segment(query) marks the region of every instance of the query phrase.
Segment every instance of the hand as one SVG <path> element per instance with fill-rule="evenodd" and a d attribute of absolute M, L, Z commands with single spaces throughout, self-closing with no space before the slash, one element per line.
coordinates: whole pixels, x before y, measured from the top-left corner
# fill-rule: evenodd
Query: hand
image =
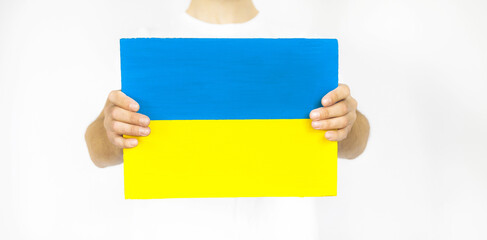
<path fill-rule="evenodd" d="M 327 94 L 323 97 L 321 102 L 323 107 L 315 109 L 310 112 L 310 118 L 312 121 L 312 127 L 321 130 L 327 130 L 325 137 L 331 141 L 341 141 L 346 139 L 354 124 L 357 117 L 357 102 L 350 94 L 350 90 L 348 86 L 344 84 L 340 84 L 337 88 Z"/>
<path fill-rule="evenodd" d="M 119 148 L 132 148 L 138 145 L 137 139 L 131 138 L 124 138 L 123 135 L 136 136 L 148 136 L 150 133 L 150 128 L 148 127 L 150 120 L 148 117 L 142 114 L 136 113 L 139 109 L 139 104 L 119 90 L 113 90 L 109 95 L 104 110 L 104 125 L 106 132 L 108 138 L 113 145 Z"/>

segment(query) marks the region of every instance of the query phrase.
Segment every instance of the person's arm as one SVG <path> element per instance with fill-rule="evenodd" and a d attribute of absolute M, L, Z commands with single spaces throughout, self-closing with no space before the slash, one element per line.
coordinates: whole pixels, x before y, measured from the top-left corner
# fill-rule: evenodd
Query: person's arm
<path fill-rule="evenodd" d="M 350 90 L 348 86 L 344 84 L 340 84 L 336 89 L 330 92 L 323 97 L 322 102 L 323 107 L 310 111 L 310 118 L 312 121 L 312 127 L 316 129 L 327 131 L 325 135 L 326 138 L 331 141 L 338 141 L 338 157 L 349 159 L 353 159 L 357 157 L 365 150 L 367 143 L 370 129 L 368 120 L 364 115 L 357 110 L 357 102 L 350 94 Z"/>
<path fill-rule="evenodd" d="M 357 118 L 354 123 L 347 137 L 341 141 L 338 142 L 338 157 L 348 159 L 353 159 L 357 157 L 365 150 L 368 140 L 370 128 L 368 120 L 364 115 L 357 110 Z"/>
<path fill-rule="evenodd" d="M 91 159 L 96 166 L 101 167 L 105 167 L 119 164 L 123 162 L 123 148 L 131 148 L 137 146 L 138 142 L 135 138 L 124 138 L 123 135 L 136 136 L 148 136 L 150 133 L 150 128 L 148 127 L 150 120 L 147 116 L 137 113 L 139 109 L 138 103 L 118 90 L 110 93 L 103 110 L 95 121 L 88 126 L 85 134 L 85 138 Z"/>

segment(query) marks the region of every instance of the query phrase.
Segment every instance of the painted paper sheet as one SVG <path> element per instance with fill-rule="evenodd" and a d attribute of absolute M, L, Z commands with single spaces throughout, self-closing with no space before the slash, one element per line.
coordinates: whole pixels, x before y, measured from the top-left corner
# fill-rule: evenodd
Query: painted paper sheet
<path fill-rule="evenodd" d="M 321 97 L 338 86 L 338 45 L 336 39 L 241 39 L 142 38 L 138 39 L 120 39 L 121 55 L 122 91 L 140 104 L 140 112 L 150 117 L 151 134 L 147 137 L 139 137 L 139 146 L 124 151 L 125 198 L 130 199 L 222 197 L 336 196 L 336 185 L 337 143 L 326 140 L 324 132 L 312 128 L 309 113 L 312 109 L 320 107 Z"/>

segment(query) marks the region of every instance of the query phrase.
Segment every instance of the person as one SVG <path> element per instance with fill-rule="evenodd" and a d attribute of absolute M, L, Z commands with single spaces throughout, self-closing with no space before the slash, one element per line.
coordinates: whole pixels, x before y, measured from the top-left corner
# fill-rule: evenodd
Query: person
<path fill-rule="evenodd" d="M 96 119 L 87 128 L 85 138 L 91 159 L 96 166 L 102 168 L 123 163 L 123 149 L 137 147 L 137 139 L 124 137 L 123 135 L 138 136 L 146 136 L 150 134 L 149 117 L 138 113 L 139 104 L 120 90 L 114 90 L 109 93 L 102 111 Z M 338 158 L 353 159 L 357 157 L 366 149 L 369 133 L 369 123 L 367 119 L 357 108 L 357 101 L 351 94 L 350 87 L 345 84 L 340 84 L 337 88 L 327 94 L 321 99 L 322 107 L 312 110 L 309 114 L 313 128 L 325 131 L 324 135 L 329 141 L 338 141 Z M 233 31 L 234 28 L 256 24 L 255 19 L 261 15 L 251 0 L 192 0 L 184 15 L 192 17 L 188 21 L 203 33 L 197 36 L 207 36 L 205 31 L 215 26 L 220 26 Z M 238 214 L 244 215 L 251 211 L 266 211 L 266 214 L 259 214 L 259 216 L 266 216 L 254 221 L 261 225 L 271 224 L 275 228 L 278 221 L 286 221 L 281 214 L 291 209 L 294 202 L 267 198 L 254 201 L 250 199 L 244 200 L 240 199 L 234 200 L 240 204 L 246 204 L 247 208 L 238 205 L 233 212 L 241 212 Z M 311 207 L 306 207 L 309 211 L 295 206 L 297 216 L 294 223 L 285 222 L 286 225 L 298 225 L 303 227 L 284 227 L 279 238 L 287 238 L 291 239 L 295 236 L 302 236 L 303 232 L 314 231 L 305 225 L 312 225 L 303 220 L 300 214 L 313 211 Z M 211 211 L 209 206 L 191 208 L 188 204 L 198 204 L 194 202 L 184 202 L 184 206 L 172 205 L 177 203 L 149 203 L 145 202 L 143 208 L 151 204 L 153 208 L 166 204 L 165 210 L 161 212 L 160 218 L 173 214 L 171 213 L 182 215 L 181 211 L 188 209 L 194 210 L 189 216 L 197 220 L 194 211 Z M 164 231 L 177 231 L 173 229 L 185 229 L 186 227 L 177 228 L 169 216 L 165 224 L 172 225 Z M 273 239 L 277 237 L 276 233 L 262 234 L 262 231 L 255 234 Z M 207 222 L 203 215 L 195 225 L 202 226 Z M 252 226 L 241 231 L 269 228 L 260 226 Z M 297 199 L 300 203 L 307 204 L 306 200 Z M 227 224 L 228 220 L 221 220 L 220 224 Z M 201 235 L 195 235 L 191 237 L 201 238 Z M 303 228 L 300 232 L 292 229 Z M 219 214 L 225 216 L 221 208 Z M 238 36 L 243 31 L 236 31 Z M 257 206 L 271 206 L 273 207 L 258 207 Z M 151 214 L 156 210 L 150 209 Z M 162 234 L 165 238 L 170 235 Z M 243 220 L 240 222 L 247 222 L 250 220 Z M 140 232 L 148 234 L 146 230 Z M 190 232 L 183 231 L 185 235 Z M 309 213 L 307 218 L 312 218 Z M 227 216 L 220 219 L 228 219 Z M 182 234 L 179 230 L 177 234 Z M 211 239 L 215 239 L 214 235 Z"/>

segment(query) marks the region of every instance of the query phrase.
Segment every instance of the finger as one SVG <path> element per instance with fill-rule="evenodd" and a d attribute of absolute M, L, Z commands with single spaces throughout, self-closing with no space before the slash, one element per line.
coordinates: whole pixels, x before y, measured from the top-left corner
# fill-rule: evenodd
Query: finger
<path fill-rule="evenodd" d="M 351 109 L 351 105 L 352 104 L 347 101 L 342 101 L 328 107 L 323 107 L 312 110 L 310 114 L 310 119 L 313 120 L 322 120 L 346 115 Z"/>
<path fill-rule="evenodd" d="M 119 135 L 141 136 L 148 136 L 150 133 L 150 128 L 146 127 L 142 127 L 117 121 L 112 121 L 111 128 L 111 130 Z"/>
<path fill-rule="evenodd" d="M 134 111 L 135 112 L 139 110 L 139 105 L 136 101 L 129 97 L 119 90 L 115 90 L 111 92 L 110 93 L 108 98 L 111 103 L 119 107 L 130 111 Z"/>
<path fill-rule="evenodd" d="M 138 140 L 134 138 L 125 138 L 121 136 L 115 136 L 113 140 L 114 145 L 120 148 L 132 148 L 138 145 Z"/>
<path fill-rule="evenodd" d="M 339 86 L 335 89 L 327 94 L 322 98 L 322 105 L 325 107 L 330 106 L 346 98 L 350 95 L 350 90 L 348 86 L 344 84 L 339 84 Z"/>
<path fill-rule="evenodd" d="M 333 118 L 325 120 L 312 121 L 311 125 L 312 125 L 313 128 L 320 130 L 327 130 L 340 129 L 344 128 L 348 126 L 350 122 L 350 120 L 347 116 L 343 116 L 341 117 Z"/>
<path fill-rule="evenodd" d="M 348 127 L 338 130 L 328 131 L 325 133 L 325 137 L 330 141 L 341 141 L 347 138 L 351 128 L 351 126 L 346 126 Z"/>
<path fill-rule="evenodd" d="M 119 107 L 114 107 L 111 111 L 111 116 L 113 120 L 119 121 L 130 124 L 134 125 L 138 125 L 143 127 L 147 127 L 150 123 L 150 119 L 146 116 L 145 115 L 128 111 Z"/>

